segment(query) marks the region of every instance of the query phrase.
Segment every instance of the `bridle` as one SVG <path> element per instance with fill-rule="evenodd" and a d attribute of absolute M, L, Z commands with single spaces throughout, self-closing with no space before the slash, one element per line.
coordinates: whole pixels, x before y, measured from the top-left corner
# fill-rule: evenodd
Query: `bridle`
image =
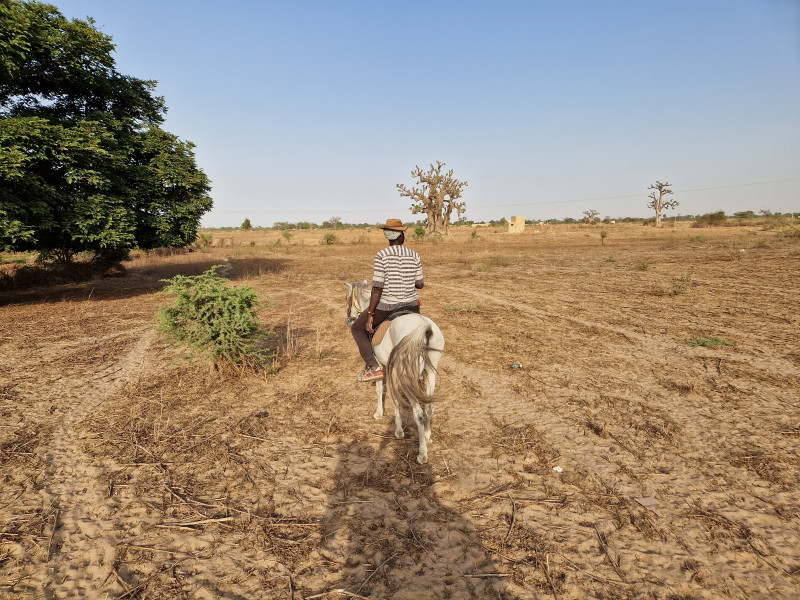
<path fill-rule="evenodd" d="M 359 306 L 356 297 L 358 286 L 354 283 L 348 296 L 348 308 L 346 318 L 346 322 L 347 326 L 351 326 L 363 311 Z M 356 313 L 356 317 L 353 317 L 352 314 L 353 309 Z"/>

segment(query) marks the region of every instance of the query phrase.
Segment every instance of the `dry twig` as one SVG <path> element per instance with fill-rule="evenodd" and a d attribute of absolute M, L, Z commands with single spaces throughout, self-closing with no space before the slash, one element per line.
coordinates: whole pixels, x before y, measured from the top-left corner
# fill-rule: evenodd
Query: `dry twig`
<path fill-rule="evenodd" d="M 604 535 L 599 532 L 596 525 L 594 527 L 599 542 L 602 550 L 608 559 L 612 567 L 621 580 L 625 582 L 626 580 L 625 576 L 621 572 L 618 566 L 617 561 L 612 555 L 607 545 Z"/>
<path fill-rule="evenodd" d="M 51 534 L 49 538 L 48 543 L 46 557 L 46 561 L 49 562 L 51 554 L 51 550 L 52 544 L 57 527 L 59 515 L 60 514 L 59 509 L 56 509 L 54 516 Z"/>
<path fill-rule="evenodd" d="M 549 554 L 546 554 L 545 569 L 545 575 L 553 593 L 554 599 L 558 600 L 558 597 L 555 586 L 552 579 L 550 572 L 549 561 Z"/>
<path fill-rule="evenodd" d="M 512 507 L 512 511 L 511 522 L 509 526 L 508 530 L 503 541 L 504 546 L 507 542 L 513 529 L 516 519 L 516 505 L 513 499 L 510 494 L 506 497 L 511 501 Z"/>
<path fill-rule="evenodd" d="M 303 600 L 312 600 L 325 597 L 331 594 L 337 594 L 342 595 L 359 600 L 371 600 L 370 598 L 353 593 L 341 588 L 336 588 L 338 589 L 328 590 L 328 591 L 313 595 L 304 597 Z"/>
<path fill-rule="evenodd" d="M 375 569 L 373 571 L 364 581 L 358 589 L 356 593 L 357 595 L 370 579 L 376 573 L 385 565 L 390 561 L 399 555 L 404 553 L 401 551 L 397 552 L 388 558 Z M 361 596 L 355 596 L 359 598 Z"/>

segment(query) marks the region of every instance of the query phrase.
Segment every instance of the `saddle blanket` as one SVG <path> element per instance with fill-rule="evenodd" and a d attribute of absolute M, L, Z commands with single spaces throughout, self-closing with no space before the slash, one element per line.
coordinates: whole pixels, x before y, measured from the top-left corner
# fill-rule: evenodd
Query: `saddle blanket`
<path fill-rule="evenodd" d="M 390 326 L 393 319 L 408 314 L 420 314 L 414 311 L 401 309 L 390 314 L 377 328 L 372 335 L 371 342 L 372 346 L 378 346 L 381 342 Z"/>

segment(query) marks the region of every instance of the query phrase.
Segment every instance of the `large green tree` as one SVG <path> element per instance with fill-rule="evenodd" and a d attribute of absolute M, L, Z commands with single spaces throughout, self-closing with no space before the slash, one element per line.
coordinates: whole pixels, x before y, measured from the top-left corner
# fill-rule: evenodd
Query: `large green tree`
<path fill-rule="evenodd" d="M 194 241 L 201 216 L 211 208 L 210 181 L 197 166 L 192 145 L 161 129 L 166 109 L 162 98 L 153 94 L 157 83 L 123 75 L 115 70 L 112 38 L 96 29 L 93 20 L 68 20 L 54 6 L 42 3 L 0 0 L 0 248 L 37 251 L 45 258 L 69 261 L 77 252 L 89 252 L 101 258 L 123 258 L 131 247 L 183 246 Z"/>

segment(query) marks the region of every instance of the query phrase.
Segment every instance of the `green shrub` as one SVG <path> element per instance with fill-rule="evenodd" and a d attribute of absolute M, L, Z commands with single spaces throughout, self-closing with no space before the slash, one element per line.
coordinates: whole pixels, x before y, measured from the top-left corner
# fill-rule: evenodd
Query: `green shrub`
<path fill-rule="evenodd" d="M 452 314 L 461 312 L 474 313 L 478 312 L 478 304 L 474 303 L 463 305 L 452 305 L 445 307 L 445 312 L 448 314 Z"/>
<path fill-rule="evenodd" d="M 694 347 L 700 346 L 705 347 L 731 346 L 732 344 L 726 341 L 718 336 L 713 336 L 709 338 L 699 338 L 690 340 L 690 344 Z"/>
<path fill-rule="evenodd" d="M 491 255 L 485 259 L 474 264 L 474 270 L 478 272 L 487 272 L 496 267 L 505 267 L 512 266 L 513 263 L 507 257 L 500 255 Z"/>
<path fill-rule="evenodd" d="M 791 227 L 780 231 L 779 235 L 784 238 L 791 239 L 800 240 L 800 228 L 796 227 Z"/>
<path fill-rule="evenodd" d="M 418 225 L 414 227 L 413 236 L 415 240 L 420 241 L 425 237 L 426 233 L 426 229 L 423 225 Z"/>
<path fill-rule="evenodd" d="M 227 362 L 236 365 L 256 367 L 271 358 L 271 354 L 256 346 L 256 342 L 269 334 L 261 330 L 256 317 L 258 312 L 266 304 L 260 300 L 258 293 L 248 286 L 236 288 L 227 287 L 228 280 L 216 274 L 219 264 L 198 276 L 179 275 L 163 281 L 170 284 L 159 293 L 177 295 L 175 305 L 160 308 L 157 317 L 158 323 L 157 330 L 167 335 L 172 343 L 188 346 L 191 352 L 216 365 Z"/>
<path fill-rule="evenodd" d="M 665 296 L 673 296 L 682 294 L 691 289 L 693 285 L 691 274 L 684 274 L 675 279 L 671 288 L 664 288 L 660 291 L 660 295 Z"/>
<path fill-rule="evenodd" d="M 693 228 L 710 227 L 716 227 L 725 226 L 727 219 L 724 211 L 718 211 L 713 213 L 708 213 L 696 218 L 692 226 Z"/>
<path fill-rule="evenodd" d="M 194 245 L 198 248 L 206 248 L 212 245 L 213 239 L 212 234 L 198 233 L 197 238 Z"/>
<path fill-rule="evenodd" d="M 0 264 L 27 264 L 28 260 L 27 256 L 18 257 L 13 255 L 9 256 L 9 255 L 0 254 Z"/>
<path fill-rule="evenodd" d="M 338 238 L 332 233 L 325 233 L 324 236 L 323 243 L 326 245 L 332 245 L 337 243 L 338 242 Z"/>

